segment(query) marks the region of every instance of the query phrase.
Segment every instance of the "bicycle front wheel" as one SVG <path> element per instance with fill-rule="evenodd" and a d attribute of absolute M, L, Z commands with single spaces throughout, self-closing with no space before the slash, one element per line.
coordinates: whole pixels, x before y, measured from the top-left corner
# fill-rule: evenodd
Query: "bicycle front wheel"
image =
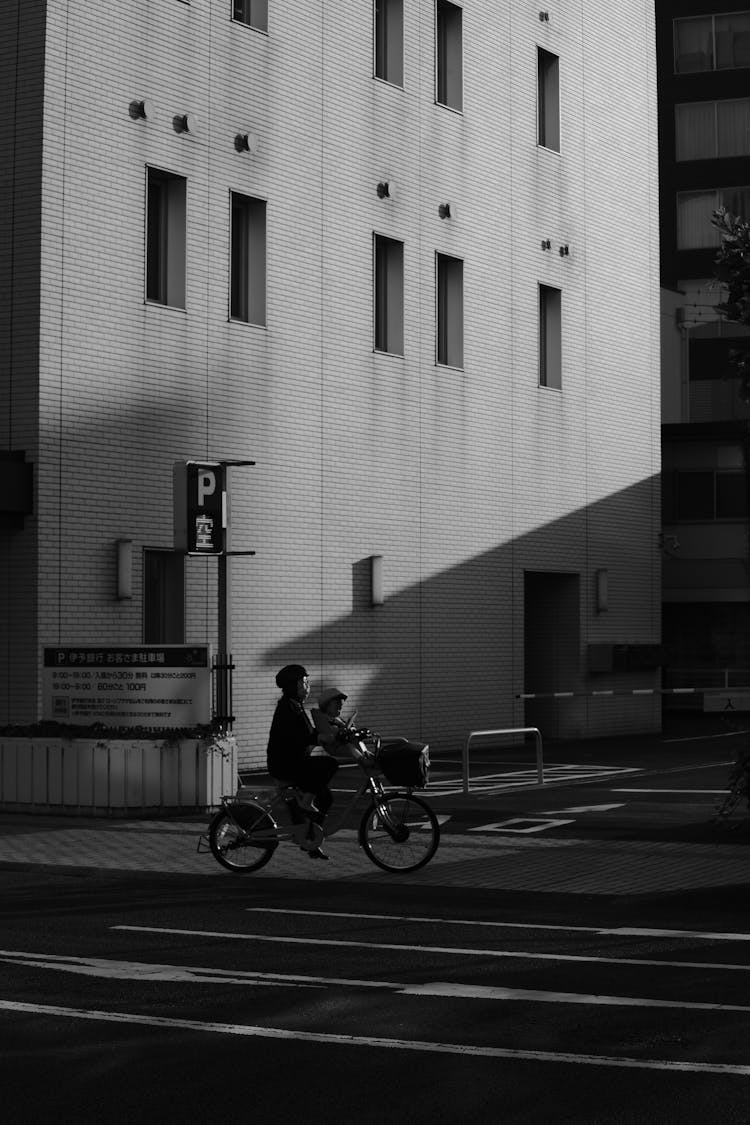
<path fill-rule="evenodd" d="M 276 824 L 264 807 L 256 802 L 241 802 L 220 811 L 210 823 L 208 835 L 210 849 L 215 858 L 222 866 L 236 873 L 248 873 L 258 870 L 269 861 L 278 845 Z"/>
<path fill-rule="evenodd" d="M 437 849 L 440 837 L 439 823 L 434 813 L 424 800 L 409 793 L 402 792 L 384 795 L 380 809 L 373 803 L 365 813 L 360 824 L 360 844 L 372 862 L 387 872 L 406 873 L 418 870 L 430 861 Z"/>

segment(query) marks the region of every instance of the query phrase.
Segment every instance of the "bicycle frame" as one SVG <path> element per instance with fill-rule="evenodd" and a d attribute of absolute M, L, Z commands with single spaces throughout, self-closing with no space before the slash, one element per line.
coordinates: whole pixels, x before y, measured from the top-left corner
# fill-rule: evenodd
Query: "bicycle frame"
<path fill-rule="evenodd" d="M 345 825 L 354 809 L 365 794 L 369 794 L 375 808 L 381 817 L 388 832 L 395 829 L 383 799 L 386 794 L 386 789 L 376 777 L 368 773 L 342 810 L 327 817 L 325 825 L 325 838 L 331 837 Z M 248 794 L 249 798 L 264 809 L 276 824 L 274 831 L 269 830 L 267 836 L 263 833 L 255 833 L 256 841 L 280 842 L 294 839 L 294 829 L 300 826 L 293 824 L 288 830 L 277 824 L 276 810 L 284 806 L 284 811 L 287 811 L 285 794 L 289 794 L 295 790 L 293 786 L 282 785 L 276 788 L 270 800 L 264 799 L 262 793 Z M 222 807 L 232 819 L 232 807 L 244 805 L 242 800 L 235 795 L 226 795 L 221 798 Z M 398 788 L 394 787 L 388 792 L 399 792 Z"/>

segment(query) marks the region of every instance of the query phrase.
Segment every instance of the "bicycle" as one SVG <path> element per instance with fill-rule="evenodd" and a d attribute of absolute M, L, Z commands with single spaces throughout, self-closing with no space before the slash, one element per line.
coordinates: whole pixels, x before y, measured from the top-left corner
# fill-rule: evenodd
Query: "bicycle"
<path fill-rule="evenodd" d="M 714 815 L 713 822 L 719 824 L 728 822 L 739 804 L 744 800 L 750 809 L 750 751 L 746 746 L 739 750 L 729 775 L 729 789 L 724 800 Z"/>
<path fill-rule="evenodd" d="M 346 824 L 351 813 L 364 796 L 371 798 L 359 822 L 358 843 L 372 862 L 383 870 L 394 873 L 411 873 L 424 866 L 432 859 L 439 845 L 440 829 L 436 815 L 424 799 L 413 794 L 412 787 L 394 788 L 382 783 L 383 767 L 377 760 L 381 750 L 391 752 L 406 740 L 393 740 L 386 744 L 377 738 L 375 751 L 367 750 L 361 740 L 356 758 L 365 775 L 360 785 L 340 813 L 328 815 L 325 838 L 332 836 Z M 249 786 L 240 786 L 237 795 L 222 796 L 220 808 L 209 824 L 208 834 L 200 837 L 198 850 L 210 850 L 217 861 L 231 872 L 244 874 L 259 870 L 268 863 L 279 845 L 290 840 L 307 851 L 319 847 L 325 837 L 322 828 L 310 818 L 288 829 L 280 826 L 276 812 L 283 805 L 288 814 L 287 802 L 301 794 L 294 786 L 281 782 L 269 794 L 252 794 Z M 430 763 L 426 746 L 420 748 L 426 760 L 425 773 Z"/>

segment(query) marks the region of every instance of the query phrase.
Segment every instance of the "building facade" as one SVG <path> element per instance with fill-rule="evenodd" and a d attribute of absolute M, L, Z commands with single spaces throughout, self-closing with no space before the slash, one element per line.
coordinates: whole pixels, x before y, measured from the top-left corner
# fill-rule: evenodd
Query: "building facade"
<path fill-rule="evenodd" d="M 714 261 L 720 237 L 710 218 L 720 206 L 745 217 L 750 216 L 750 9 L 738 3 L 658 0 L 656 7 L 659 102 L 663 378 L 664 580 L 664 614 L 665 684 L 670 687 L 746 687 L 750 673 L 750 559 L 747 551 L 750 532 L 750 405 L 739 396 L 739 382 L 729 362 L 730 349 L 747 346 L 747 330 L 723 320 L 716 308 L 723 294 L 714 277 Z M 726 705 L 716 696 L 711 706 Z"/>
<path fill-rule="evenodd" d="M 341 0 L 319 5 L 269 0 L 128 0 L 102 18 L 82 0 L 50 0 L 44 5 L 14 5 L 1 81 L 12 110 L 1 125 L 9 172 L 2 182 L 3 300 L 0 449 L 34 469 L 31 511 L 17 497 L 0 533 L 0 578 L 5 626 L 0 637 L 0 724 L 38 718 L 40 650 L 58 644 L 217 643 L 217 562 L 173 551 L 172 465 L 184 461 L 255 461 L 229 470 L 232 550 L 257 552 L 228 559 L 236 728 L 243 765 L 262 763 L 279 666 L 302 661 L 318 687 L 336 683 L 372 727 L 455 748 L 472 730 L 540 723 L 544 734 L 569 737 L 655 728 L 659 701 L 630 693 L 657 683 L 652 655 L 660 630 L 657 154 L 653 10 L 641 0 L 619 4 L 594 21 L 580 1 L 543 10 L 525 0 Z M 131 597 L 118 597 L 116 560 L 118 540 L 132 544 Z M 373 557 L 383 596 L 371 598 Z"/>

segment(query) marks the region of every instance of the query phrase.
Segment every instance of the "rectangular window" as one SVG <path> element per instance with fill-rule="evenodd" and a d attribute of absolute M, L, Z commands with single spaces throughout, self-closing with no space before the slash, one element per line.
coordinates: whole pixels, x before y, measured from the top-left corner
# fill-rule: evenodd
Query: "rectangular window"
<path fill-rule="evenodd" d="M 676 19 L 673 24 L 674 50 L 674 65 L 676 73 L 694 73 L 704 71 L 745 68 L 750 66 L 750 10 L 737 12 Z"/>
<path fill-rule="evenodd" d="M 374 243 L 375 350 L 398 355 L 404 355 L 403 294 L 403 243 L 376 235 Z"/>
<path fill-rule="evenodd" d="M 144 553 L 143 578 L 144 594 L 143 607 L 143 644 L 183 644 L 185 639 L 185 600 L 184 555 L 171 551 L 146 549 Z"/>
<path fill-rule="evenodd" d="M 684 103 L 675 105 L 675 127 L 676 159 L 680 161 L 722 158 L 750 155 L 750 98 L 715 101 Z"/>
<path fill-rule="evenodd" d="M 436 99 L 438 103 L 458 111 L 462 111 L 463 78 L 462 51 L 462 8 L 445 0 L 437 0 L 436 7 Z"/>
<path fill-rule="evenodd" d="M 186 179 L 150 167 L 147 171 L 146 296 L 149 301 L 185 309 L 186 235 Z"/>
<path fill-rule="evenodd" d="M 268 0 L 233 0 L 233 19 L 246 24 L 258 30 L 268 32 Z"/>
<path fill-rule="evenodd" d="M 748 514 L 748 484 L 746 475 L 743 471 L 677 470 L 672 473 L 673 500 L 671 514 L 677 522 L 710 522 L 724 520 L 745 520 Z"/>
<path fill-rule="evenodd" d="M 750 187 L 729 187 L 690 192 L 681 192 L 677 194 L 677 249 L 682 250 L 714 247 L 720 245 L 720 234 L 711 222 L 712 212 L 720 207 L 726 207 L 731 213 L 742 216 L 750 215 Z"/>
<path fill-rule="evenodd" d="M 544 285 L 539 285 L 539 385 L 561 390 L 562 382 L 561 329 L 561 291 Z"/>
<path fill-rule="evenodd" d="M 459 368 L 463 368 L 463 261 L 437 253 L 436 259 L 437 269 L 437 283 L 436 287 L 437 303 L 437 364 Z"/>
<path fill-rule="evenodd" d="M 555 151 L 560 151 L 560 114 L 559 91 L 559 58 L 543 49 L 538 47 L 538 144 Z"/>
<path fill-rule="evenodd" d="M 747 518 L 748 508 L 748 484 L 745 472 L 718 472 L 716 476 L 716 520 Z"/>
<path fill-rule="evenodd" d="M 398 86 L 403 86 L 403 0 L 375 0 L 375 77 Z"/>
<path fill-rule="evenodd" d="M 231 193 L 231 200 L 230 318 L 262 326 L 266 325 L 266 202 L 236 193 Z"/>

